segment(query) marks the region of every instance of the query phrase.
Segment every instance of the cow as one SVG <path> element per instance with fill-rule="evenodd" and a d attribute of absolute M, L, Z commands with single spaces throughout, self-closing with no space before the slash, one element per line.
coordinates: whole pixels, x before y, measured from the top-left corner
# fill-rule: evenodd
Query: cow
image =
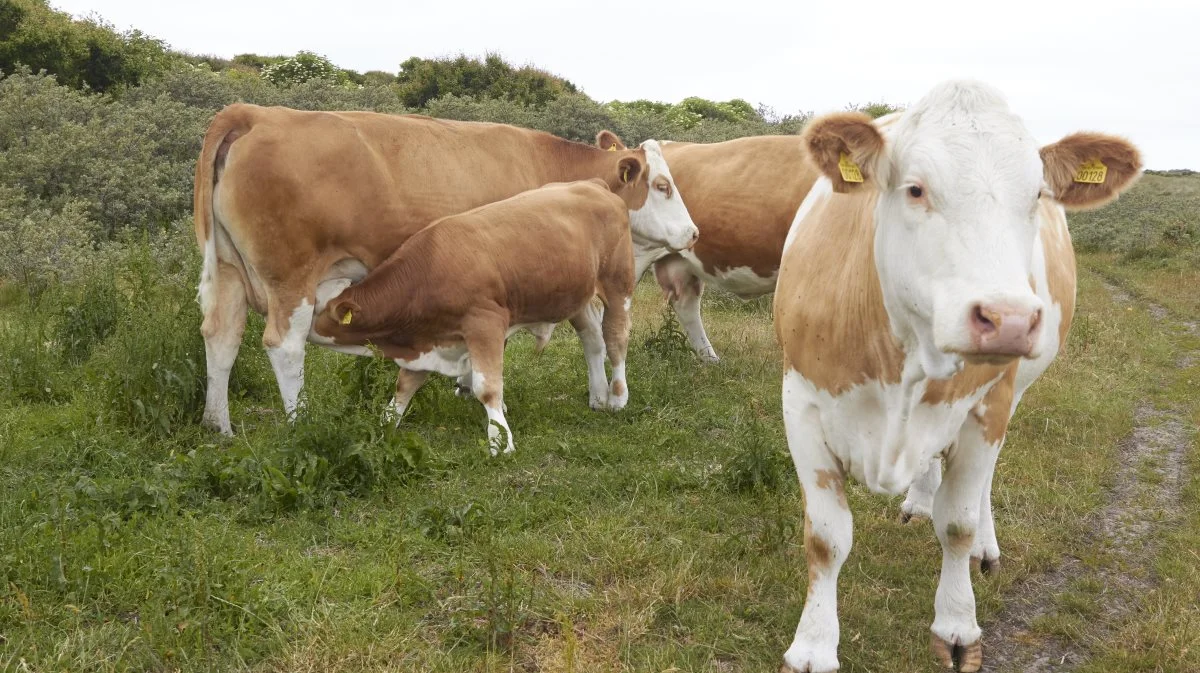
<path fill-rule="evenodd" d="M 701 235 L 693 249 L 665 256 L 653 264 L 656 278 L 672 307 L 694 351 L 706 363 L 720 360 L 706 333 L 700 314 L 701 299 L 706 284 L 721 288 L 747 300 L 773 292 L 785 239 L 800 205 L 819 175 L 796 136 L 755 136 L 708 144 L 669 141 L 661 144 L 677 186 Z M 603 131 L 595 142 L 603 149 L 626 149 L 618 137 Z"/>
<path fill-rule="evenodd" d="M 539 327 L 569 319 L 577 327 L 587 360 L 590 389 L 606 386 L 603 358 L 606 351 L 614 370 L 607 397 L 610 408 L 623 409 L 628 398 L 625 363 L 630 323 L 628 316 L 634 285 L 630 212 L 636 212 L 648 197 L 649 185 L 632 175 L 612 188 L 601 179 L 552 184 L 439 220 L 411 237 L 363 279 L 318 308 L 312 341 L 369 356 L 363 346 L 371 344 L 402 367 L 394 407 L 398 420 L 431 370 L 453 377 L 469 373 L 473 393 L 487 409 L 489 450 L 511 452 L 515 448 L 503 405 L 503 350 L 507 337 L 519 328 L 545 334 Z M 602 330 L 591 330 L 582 316 L 590 314 L 594 296 L 603 303 Z"/>
<path fill-rule="evenodd" d="M 612 152 L 544 133 L 502 124 L 440 120 L 418 115 L 389 115 L 367 112 L 315 112 L 235 103 L 217 113 L 206 132 L 195 175 L 194 206 L 196 236 L 203 258 L 198 297 L 202 312 L 207 372 L 204 424 L 232 435 L 228 406 L 228 379 L 241 342 L 248 306 L 267 316 L 262 340 L 277 379 L 285 411 L 293 417 L 302 387 L 305 347 L 313 319 L 316 290 L 323 283 L 360 280 L 416 232 L 440 217 L 463 212 L 548 183 L 598 178 L 615 185 L 626 175 L 648 187 L 648 198 L 630 217 L 637 225 L 633 252 L 643 266 L 666 254 L 692 246 L 698 236 L 657 143 L 649 140 L 636 149 Z"/>
<path fill-rule="evenodd" d="M 835 581 L 851 547 L 852 523 L 844 482 L 851 477 L 877 493 L 898 494 L 944 459 L 945 470 L 932 501 L 932 521 L 942 549 L 942 568 L 935 598 L 931 643 L 939 664 L 960 671 L 978 671 L 982 664 L 981 631 L 976 620 L 969 560 L 981 535 L 992 535 L 988 488 L 1010 417 L 1024 392 L 1052 363 L 1070 328 L 1075 302 L 1075 262 L 1064 210 L 1095 208 L 1114 199 L 1141 174 L 1139 150 L 1123 139 L 1095 133 L 1075 133 L 1040 149 L 998 90 L 974 81 L 948 81 L 935 87 L 913 106 L 882 125 L 859 113 L 835 113 L 812 120 L 801 137 L 821 176 L 805 200 L 785 246 L 774 303 L 776 334 L 783 352 L 782 410 L 788 444 L 805 499 L 804 541 L 808 573 L 808 592 L 794 639 L 784 655 L 783 671 L 814 673 L 836 670 L 839 634 Z"/>

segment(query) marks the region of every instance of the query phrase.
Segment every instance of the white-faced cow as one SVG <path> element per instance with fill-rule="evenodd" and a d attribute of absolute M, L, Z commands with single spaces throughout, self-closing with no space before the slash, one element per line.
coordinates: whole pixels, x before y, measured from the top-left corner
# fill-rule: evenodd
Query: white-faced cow
<path fill-rule="evenodd" d="M 677 186 L 701 235 L 693 249 L 669 255 L 654 263 L 655 276 L 671 304 L 694 350 L 703 361 L 714 362 L 720 360 L 704 329 L 700 311 L 702 294 L 707 283 L 748 300 L 774 291 L 784 243 L 798 209 L 819 175 L 796 136 L 757 136 L 709 144 L 669 142 L 662 145 Z M 625 149 L 616 136 L 606 132 L 599 135 L 596 143 L 603 149 Z"/>
<path fill-rule="evenodd" d="M 1139 152 L 1125 140 L 1092 133 L 1075 133 L 1041 149 L 998 92 L 975 82 L 952 82 L 938 86 L 914 106 L 882 126 L 857 113 L 836 113 L 810 122 L 802 138 L 823 176 L 806 199 L 786 246 L 774 302 L 776 331 L 784 353 L 783 412 L 788 442 L 804 492 L 808 593 L 794 640 L 785 653 L 785 670 L 816 673 L 838 669 L 837 575 L 851 548 L 852 525 L 843 482 L 850 476 L 878 493 L 899 494 L 943 457 L 946 471 L 932 501 L 932 519 L 944 554 L 931 625 L 933 650 L 942 666 L 976 672 L 983 661 L 969 566 L 978 536 L 991 529 L 987 487 L 1012 414 L 1025 389 L 1050 365 L 1069 330 L 1075 299 L 1075 263 L 1063 209 L 1096 207 L 1113 199 L 1141 173 Z"/>
<path fill-rule="evenodd" d="M 648 197 L 648 186 L 631 175 L 612 192 L 602 179 L 553 184 L 440 220 L 415 234 L 367 276 L 318 308 L 313 340 L 341 350 L 372 343 L 401 367 L 395 409 L 398 420 L 430 371 L 456 377 L 469 373 L 472 391 L 487 409 L 490 450 L 513 451 L 512 435 L 503 412 L 503 353 L 506 337 L 520 328 L 542 333 L 542 326 L 569 319 L 577 327 L 587 358 L 590 388 L 604 391 L 610 408 L 623 408 L 629 396 L 624 366 L 630 323 L 628 313 L 634 285 L 632 245 L 629 212 L 636 212 Z M 602 332 L 591 330 L 582 318 L 596 296 L 603 302 Z M 607 386 L 603 362 L 606 350 L 613 367 L 612 386 Z"/>
<path fill-rule="evenodd" d="M 543 133 L 500 124 L 438 120 L 416 115 L 393 116 L 366 112 L 312 112 L 238 104 L 219 111 L 207 130 L 196 172 L 194 195 L 196 236 L 204 257 L 199 290 L 208 375 L 204 423 L 228 434 L 232 432 L 228 407 L 228 381 L 244 328 L 247 305 L 267 316 L 263 339 L 289 416 L 294 411 L 303 382 L 304 349 L 313 318 L 317 286 L 332 281 L 361 279 L 412 235 L 440 217 L 462 212 L 549 183 L 595 178 L 619 185 L 623 176 L 651 189 L 641 209 L 629 213 L 639 235 L 634 242 L 635 254 L 646 262 L 693 244 L 698 234 L 674 188 L 662 151 L 652 140 L 635 150 L 610 152 Z"/>

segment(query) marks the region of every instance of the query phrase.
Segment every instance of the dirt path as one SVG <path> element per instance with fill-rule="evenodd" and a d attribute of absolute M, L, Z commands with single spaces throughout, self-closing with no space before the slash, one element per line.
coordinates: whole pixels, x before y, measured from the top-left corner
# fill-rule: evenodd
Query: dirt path
<path fill-rule="evenodd" d="M 1117 474 L 1107 505 L 1094 517 L 1091 542 L 1099 541 L 1107 556 L 1101 568 L 1089 569 L 1077 558 L 1066 555 L 1056 569 L 1023 582 L 1007 598 L 1007 607 L 991 624 L 984 624 L 984 671 L 999 673 L 1036 673 L 1072 671 L 1087 659 L 1086 643 L 1070 643 L 1034 634 L 1032 625 L 1038 618 L 1055 613 L 1055 598 L 1072 580 L 1088 574 L 1106 588 L 1100 595 L 1102 617 L 1095 621 L 1098 638 L 1136 608 L 1136 596 L 1155 586 L 1158 580 L 1145 562 L 1155 556 L 1158 544 L 1151 534 L 1152 524 L 1178 516 L 1186 453 L 1192 437 L 1189 423 L 1181 410 L 1142 401 L 1134 411 L 1134 431 L 1121 445 Z M 1167 310 L 1153 303 L 1142 303 L 1159 323 L 1178 324 L 1199 335 L 1200 325 L 1174 321 Z M 1136 302 L 1133 297 L 1119 287 L 1105 283 L 1113 299 L 1122 305 Z M 1189 367 L 1200 353 L 1188 352 L 1180 355 L 1178 367 Z"/>

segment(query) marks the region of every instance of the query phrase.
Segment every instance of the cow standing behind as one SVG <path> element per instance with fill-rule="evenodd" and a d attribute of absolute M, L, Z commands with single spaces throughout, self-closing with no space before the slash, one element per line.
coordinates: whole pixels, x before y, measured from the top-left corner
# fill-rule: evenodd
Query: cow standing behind
<path fill-rule="evenodd" d="M 194 197 L 196 236 L 204 257 L 198 295 L 203 316 L 207 379 L 204 424 L 232 435 L 228 404 L 228 378 L 241 343 L 248 306 L 267 316 L 262 340 L 277 378 L 286 413 L 293 414 L 302 388 L 305 346 L 313 319 L 317 288 L 324 283 L 359 280 L 415 233 L 440 217 L 463 212 L 548 183 L 597 178 L 612 182 L 627 172 L 650 189 L 648 198 L 629 216 L 637 225 L 633 251 L 641 266 L 694 243 L 698 233 L 675 189 L 660 147 L 652 140 L 633 150 L 610 152 L 541 132 L 501 124 L 440 120 L 418 115 L 389 115 L 366 112 L 314 112 L 236 104 L 219 111 L 208 128 L 196 170 Z"/>
<path fill-rule="evenodd" d="M 630 324 L 628 312 L 634 287 L 633 256 L 629 211 L 636 211 L 649 195 L 647 185 L 631 172 L 611 186 L 599 179 L 550 185 L 440 220 L 414 235 L 360 282 L 345 289 L 318 311 L 311 340 L 347 351 L 370 343 L 402 367 L 396 394 L 397 419 L 431 371 L 451 376 L 471 375 L 472 391 L 487 409 L 489 444 L 494 455 L 501 446 L 507 453 L 514 448 L 503 405 L 503 352 L 506 339 L 516 329 L 540 328 L 569 318 L 577 328 L 587 357 L 590 387 L 605 386 L 603 358 L 606 350 L 614 371 L 607 395 L 610 408 L 623 408 L 628 397 L 625 362 Z M 597 295 L 603 304 L 602 334 L 589 329 L 583 318 Z"/>
<path fill-rule="evenodd" d="M 1047 369 L 1066 338 L 1075 302 L 1075 263 L 1063 208 L 1091 208 L 1112 200 L 1136 178 L 1142 168 L 1137 150 L 1123 139 L 1080 132 L 1040 149 L 997 91 L 973 82 L 952 82 L 938 86 L 913 107 L 882 125 L 859 113 L 834 114 L 812 121 L 803 138 L 823 177 L 807 197 L 786 244 L 774 305 L 776 333 L 784 352 L 783 413 L 788 443 L 804 492 L 808 592 L 796 634 L 785 654 L 784 670 L 821 673 L 838 669 L 837 577 L 851 547 L 852 523 L 843 483 L 849 475 L 879 493 L 898 494 L 945 459 L 945 473 L 932 498 L 932 519 L 943 553 L 931 629 L 933 649 L 942 666 L 978 672 L 983 660 L 969 566 L 980 542 L 995 546 L 988 489 L 1011 415 L 1025 390 Z"/>
<path fill-rule="evenodd" d="M 688 206 L 689 214 L 701 233 L 694 248 L 668 255 L 654 263 L 655 277 L 672 307 L 694 351 L 706 363 L 720 360 L 708 337 L 701 318 L 701 301 L 706 284 L 731 292 L 744 300 L 774 292 L 785 240 L 799 208 L 820 174 L 808 159 L 807 152 L 797 136 L 755 136 L 714 143 L 663 142 L 662 148 L 678 187 Z M 604 131 L 597 138 L 597 145 L 603 149 L 626 149 L 618 137 Z"/>

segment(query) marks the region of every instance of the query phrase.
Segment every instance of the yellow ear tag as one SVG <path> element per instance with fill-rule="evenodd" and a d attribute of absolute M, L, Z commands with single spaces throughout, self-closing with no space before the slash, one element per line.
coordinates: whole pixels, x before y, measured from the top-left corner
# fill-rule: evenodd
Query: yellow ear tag
<path fill-rule="evenodd" d="M 348 310 L 347 311 L 342 318 L 340 322 L 341 325 L 350 325 L 352 318 L 352 311 Z"/>
<path fill-rule="evenodd" d="M 616 144 L 611 144 L 607 151 L 613 152 L 617 151 L 617 147 Z"/>
<path fill-rule="evenodd" d="M 622 182 L 627 184 L 628 180 L 629 172 L 630 170 L 628 166 L 626 166 L 623 171 L 622 176 Z"/>
<path fill-rule="evenodd" d="M 858 183 L 864 182 L 863 176 L 859 167 L 844 151 L 840 156 L 838 167 L 842 178 L 845 182 Z"/>
<path fill-rule="evenodd" d="M 1107 166 L 1098 159 L 1093 159 L 1082 164 L 1074 177 L 1074 182 L 1092 184 L 1104 184 L 1107 172 Z"/>

